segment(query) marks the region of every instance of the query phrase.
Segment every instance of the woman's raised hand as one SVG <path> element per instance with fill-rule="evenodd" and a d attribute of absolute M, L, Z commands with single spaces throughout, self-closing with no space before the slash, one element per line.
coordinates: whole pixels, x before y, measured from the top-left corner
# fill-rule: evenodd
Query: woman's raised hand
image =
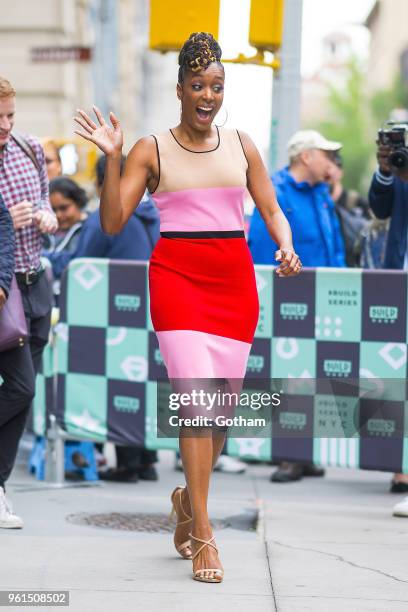
<path fill-rule="evenodd" d="M 81 109 L 77 109 L 78 116 L 74 116 L 74 120 L 81 126 L 82 130 L 75 130 L 75 133 L 87 140 L 93 142 L 105 155 L 120 154 L 123 146 L 123 135 L 119 120 L 111 111 L 109 115 L 111 126 L 106 121 L 97 106 L 92 106 L 99 125 L 95 124 L 93 120 Z"/>

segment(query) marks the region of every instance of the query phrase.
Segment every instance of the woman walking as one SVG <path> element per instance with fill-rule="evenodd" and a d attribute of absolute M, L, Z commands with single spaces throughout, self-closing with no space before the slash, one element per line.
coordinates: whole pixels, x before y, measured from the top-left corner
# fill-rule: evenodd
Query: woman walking
<path fill-rule="evenodd" d="M 149 268 L 151 316 L 170 380 L 213 379 L 243 379 L 258 318 L 258 300 L 253 265 L 243 232 L 243 198 L 247 187 L 262 215 L 273 239 L 280 247 L 275 258 L 281 262 L 276 271 L 281 276 L 297 275 L 302 265 L 293 250 L 290 227 L 276 200 L 274 190 L 258 151 L 248 136 L 242 132 L 217 127 L 213 122 L 223 102 L 224 78 L 220 47 L 211 34 L 200 32 L 191 35 L 180 52 L 177 95 L 181 103 L 180 125 L 161 134 L 140 139 L 129 152 L 123 177 L 119 173 L 123 138 L 119 120 L 110 112 L 110 126 L 95 106 L 96 123 L 81 109 L 75 119 L 82 129 L 75 132 L 94 143 L 108 156 L 100 208 L 101 222 L 105 232 L 115 234 L 123 228 L 147 187 L 160 210 L 161 236 L 152 255 Z M 193 432 L 180 428 L 180 449 L 187 486 L 176 488 L 171 497 L 178 520 L 174 540 L 176 548 L 183 557 L 193 561 L 193 578 L 205 582 L 222 582 L 223 572 L 207 512 L 207 504 L 210 474 L 225 442 L 225 431 L 218 430 Z"/>

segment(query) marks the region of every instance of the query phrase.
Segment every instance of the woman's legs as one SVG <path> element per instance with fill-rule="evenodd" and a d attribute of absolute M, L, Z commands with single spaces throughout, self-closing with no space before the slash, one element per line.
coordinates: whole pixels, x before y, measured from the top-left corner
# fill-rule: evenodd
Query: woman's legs
<path fill-rule="evenodd" d="M 188 538 L 188 530 L 195 536 L 203 540 L 209 540 L 213 535 L 207 509 L 210 476 L 225 443 L 227 428 L 215 428 L 182 428 L 179 433 L 180 453 L 183 465 L 187 486 L 182 495 L 182 501 L 184 509 L 192 518 L 192 522 L 188 526 L 179 526 L 180 531 L 177 535 L 177 541 L 180 533 L 180 543 Z M 217 553 L 213 547 L 207 546 L 200 553 L 193 562 L 193 570 L 204 568 L 222 568 Z M 214 379 L 207 379 L 209 386 L 205 390 L 209 392 L 228 391 L 239 391 L 243 382 L 234 380 L 230 382 L 227 378 L 222 381 Z M 214 414 L 224 414 L 229 417 L 234 413 L 235 404 L 226 408 L 223 401 L 210 416 L 214 418 Z M 191 381 L 177 381 L 173 387 L 180 391 L 188 391 Z M 193 553 L 200 547 L 202 543 L 191 541 L 191 549 Z M 212 571 L 203 575 L 208 578 L 215 577 Z"/>
<path fill-rule="evenodd" d="M 224 446 L 225 441 L 226 431 L 220 431 L 212 435 L 212 453 L 211 470 L 212 470 Z M 192 528 L 192 523 L 188 523 L 177 526 L 175 534 L 175 542 L 180 544 L 189 539 L 188 535 Z M 186 486 L 181 493 L 181 501 L 184 512 L 181 518 L 185 519 L 184 513 L 192 517 L 192 513 L 189 493 L 188 490 L 188 486 Z"/>
<path fill-rule="evenodd" d="M 182 431 L 180 437 L 180 450 L 188 489 L 184 492 L 183 503 L 187 511 L 191 510 L 192 519 L 191 533 L 198 538 L 208 540 L 213 536 L 208 514 L 207 503 L 211 471 L 222 449 L 225 438 L 225 432 L 218 432 L 213 437 L 211 429 L 201 429 L 198 434 L 192 437 L 193 431 Z M 193 569 L 206 568 L 221 568 L 217 553 L 213 548 L 208 546 L 203 549 L 193 562 Z M 193 541 L 192 546 L 193 552 L 202 545 Z M 212 577 L 214 573 L 208 572 L 207 577 Z"/>

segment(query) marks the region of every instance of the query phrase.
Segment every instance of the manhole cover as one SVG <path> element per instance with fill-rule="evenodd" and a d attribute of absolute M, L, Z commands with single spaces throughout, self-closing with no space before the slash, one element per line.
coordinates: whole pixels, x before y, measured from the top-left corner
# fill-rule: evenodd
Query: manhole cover
<path fill-rule="evenodd" d="M 75 514 L 67 516 L 67 521 L 74 524 L 129 531 L 165 533 L 173 532 L 175 528 L 175 522 L 169 519 L 168 515 L 162 514 L 132 513 L 123 513 L 111 512 L 113 513 L 95 514 L 85 513 Z M 211 521 L 215 529 L 222 529 L 231 526 L 229 520 L 216 520 Z"/>

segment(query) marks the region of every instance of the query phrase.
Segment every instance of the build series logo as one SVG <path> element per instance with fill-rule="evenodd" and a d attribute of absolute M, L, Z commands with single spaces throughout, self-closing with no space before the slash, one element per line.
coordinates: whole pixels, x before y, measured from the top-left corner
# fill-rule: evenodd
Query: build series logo
<path fill-rule="evenodd" d="M 352 362 L 348 360 L 343 360 L 325 359 L 323 363 L 323 369 L 326 375 L 330 377 L 342 377 L 346 378 L 349 377 L 352 371 Z"/>
<path fill-rule="evenodd" d="M 286 303 L 282 302 L 280 305 L 280 313 L 281 317 L 285 320 L 305 320 L 308 314 L 308 305 L 305 303 Z"/>
<path fill-rule="evenodd" d="M 248 371 L 254 373 L 254 372 L 259 373 L 264 369 L 265 361 L 264 357 L 261 355 L 250 355 L 248 359 L 247 368 Z"/>
<path fill-rule="evenodd" d="M 306 426 L 307 420 L 306 414 L 297 412 L 285 411 L 279 413 L 279 423 L 282 429 L 290 430 L 299 431 L 303 430 Z"/>
<path fill-rule="evenodd" d="M 120 412 L 135 413 L 140 409 L 140 401 L 138 398 L 127 396 L 115 395 L 113 399 L 113 405 L 116 410 Z"/>
<path fill-rule="evenodd" d="M 140 307 L 141 303 L 141 299 L 139 295 L 121 294 L 116 294 L 114 300 L 115 308 L 120 311 L 133 312 L 137 312 Z"/>
<path fill-rule="evenodd" d="M 372 418 L 367 421 L 367 429 L 368 433 L 372 436 L 385 437 L 390 437 L 395 433 L 396 429 L 396 425 L 394 420 L 390 419 Z"/>
<path fill-rule="evenodd" d="M 369 316 L 372 323 L 376 323 L 393 324 L 398 318 L 399 311 L 398 307 L 392 306 L 374 305 L 369 307 Z"/>

